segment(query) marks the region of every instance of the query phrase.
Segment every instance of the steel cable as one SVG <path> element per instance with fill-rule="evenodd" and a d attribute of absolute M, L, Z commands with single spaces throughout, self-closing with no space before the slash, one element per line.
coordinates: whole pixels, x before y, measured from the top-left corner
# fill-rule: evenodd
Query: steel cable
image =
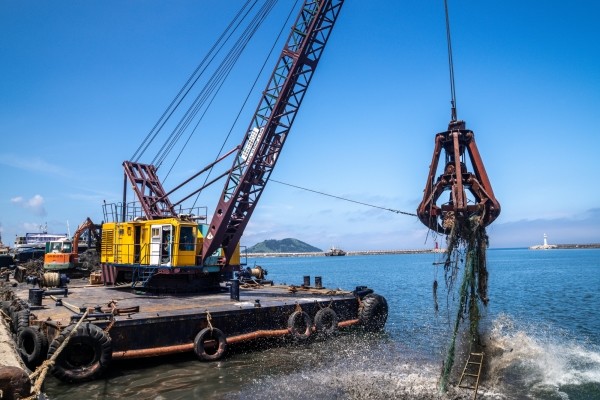
<path fill-rule="evenodd" d="M 279 181 L 272 178 L 269 180 L 277 183 L 288 186 L 307 191 L 318 194 L 358 204 L 393 212 L 399 214 L 411 216 L 417 216 L 416 214 L 384 207 L 358 201 L 318 191 Z"/>
<path fill-rule="evenodd" d="M 248 5 L 250 4 L 251 0 L 248 0 L 238 12 L 216 41 L 175 97 L 142 142 L 131 158 L 136 163 L 150 145 L 184 99 L 212 61 L 216 55 L 220 52 L 224 45 L 239 26 L 248 13 L 256 4 L 256 0 L 249 10 L 245 13 L 243 18 L 237 23 L 234 29 L 230 32 L 231 28 L 240 17 Z M 227 34 L 227 39 L 221 44 Z"/>
<path fill-rule="evenodd" d="M 234 45 L 213 74 L 167 139 L 159 152 L 153 161 L 154 164 L 160 167 L 177 142 L 194 119 L 200 110 L 212 95 L 212 98 L 206 108 L 205 113 L 210 105 L 245 48 L 249 41 L 256 32 L 271 10 L 276 2 L 276 0 L 271 0 L 266 2 L 242 33 Z M 191 134 L 192 136 L 195 131 L 195 127 Z"/>

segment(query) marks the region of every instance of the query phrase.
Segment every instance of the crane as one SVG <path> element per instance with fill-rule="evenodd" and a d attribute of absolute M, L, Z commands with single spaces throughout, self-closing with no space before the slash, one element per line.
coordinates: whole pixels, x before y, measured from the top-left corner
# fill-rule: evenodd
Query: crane
<path fill-rule="evenodd" d="M 104 281 L 111 283 L 123 279 L 144 285 L 156 274 L 188 273 L 203 276 L 210 286 L 216 282 L 215 273 L 228 280 L 240 267 L 239 244 L 242 235 L 273 171 L 343 4 L 344 0 L 305 0 L 297 17 L 242 141 L 231 153 L 236 152 L 232 167 L 220 177 L 226 177 L 224 188 L 211 220 L 207 225 L 198 224 L 195 215 L 177 213 L 177 204 L 171 201 L 161 182 L 155 165 L 126 160 L 123 164 L 125 173 L 123 202 L 121 206 L 105 205 L 105 218 L 114 220 L 103 225 L 101 261 Z M 127 222 L 126 189 L 129 181 L 142 209 L 142 214 Z M 205 171 L 228 154 L 200 171 Z"/>

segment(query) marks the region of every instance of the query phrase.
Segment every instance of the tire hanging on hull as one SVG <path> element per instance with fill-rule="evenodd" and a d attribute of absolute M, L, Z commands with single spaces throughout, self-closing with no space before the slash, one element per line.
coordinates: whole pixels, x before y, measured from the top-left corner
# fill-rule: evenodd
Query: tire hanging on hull
<path fill-rule="evenodd" d="M 288 317 L 288 328 L 291 334 L 294 339 L 299 341 L 303 341 L 309 338 L 311 334 L 312 328 L 312 321 L 310 316 L 306 312 L 302 311 L 295 311 Z"/>
<path fill-rule="evenodd" d="M 314 321 L 315 325 L 315 329 L 317 333 L 323 336 L 332 336 L 337 332 L 338 328 L 338 317 L 335 311 L 331 308 L 323 308 L 318 311 L 315 316 Z"/>
<path fill-rule="evenodd" d="M 222 358 L 227 350 L 227 343 L 225 334 L 219 328 L 203 328 L 196 336 L 194 342 L 194 351 L 201 361 L 214 361 Z"/>
<path fill-rule="evenodd" d="M 82 382 L 92 380 L 102 375 L 109 365 L 112 359 L 112 342 L 110 336 L 100 328 L 90 322 L 80 325 L 67 344 L 56 359 L 54 366 L 52 370 L 52 374 L 59 379 L 66 382 Z M 48 353 L 49 360 L 62 344 L 69 336 L 75 325 L 70 325 L 61 332 L 51 343 Z"/>
<path fill-rule="evenodd" d="M 384 328 L 388 315 L 388 305 L 386 300 L 383 296 L 375 294 L 368 294 L 362 299 L 360 308 L 359 309 L 359 320 L 365 331 L 370 332 L 379 332 Z"/>
<path fill-rule="evenodd" d="M 17 338 L 17 345 L 20 355 L 27 367 L 33 370 L 45 359 L 48 349 L 48 341 L 45 335 L 39 327 L 27 326 L 20 331 Z"/>

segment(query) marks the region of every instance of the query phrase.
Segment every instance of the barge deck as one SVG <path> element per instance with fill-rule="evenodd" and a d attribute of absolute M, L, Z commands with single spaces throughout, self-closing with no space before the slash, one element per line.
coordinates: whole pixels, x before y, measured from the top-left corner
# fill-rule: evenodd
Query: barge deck
<path fill-rule="evenodd" d="M 14 300 L 3 303 L 12 319 L 15 340 L 24 360 L 32 370 L 59 352 L 51 372 L 62 381 L 77 382 L 100 377 L 113 359 L 143 358 L 192 351 L 203 361 L 219 360 L 230 346 L 263 338 L 279 337 L 291 341 L 303 341 L 315 336 L 330 337 L 340 329 L 356 325 L 370 331 L 382 330 L 387 318 L 387 301 L 366 287 L 359 286 L 353 291 L 309 286 L 305 278 L 305 285 L 289 286 L 266 284 L 241 284 L 237 281 L 221 285 L 220 290 L 212 293 L 184 294 L 151 293 L 138 291 L 129 285 L 121 286 L 90 285 L 88 281 L 78 280 L 70 282 L 67 287 L 42 289 L 25 283 L 19 283 L 13 288 Z"/>

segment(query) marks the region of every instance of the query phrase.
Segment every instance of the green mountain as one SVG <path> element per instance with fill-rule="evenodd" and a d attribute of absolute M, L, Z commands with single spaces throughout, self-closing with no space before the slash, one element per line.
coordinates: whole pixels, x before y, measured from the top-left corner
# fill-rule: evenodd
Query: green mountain
<path fill-rule="evenodd" d="M 279 240 L 266 240 L 246 249 L 248 253 L 292 253 L 315 252 L 321 252 L 322 250 L 296 239 L 290 238 Z"/>

